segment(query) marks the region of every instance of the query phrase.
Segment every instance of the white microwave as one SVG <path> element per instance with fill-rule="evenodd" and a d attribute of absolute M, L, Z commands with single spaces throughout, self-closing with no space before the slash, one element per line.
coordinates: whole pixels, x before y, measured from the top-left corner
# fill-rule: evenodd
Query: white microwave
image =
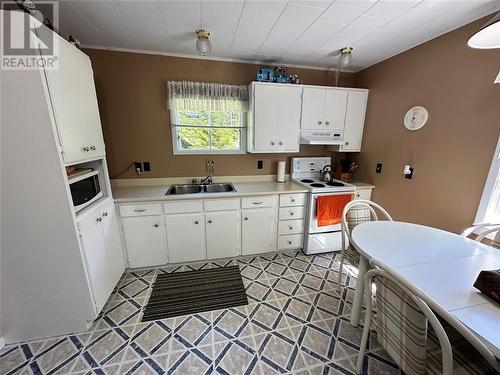
<path fill-rule="evenodd" d="M 94 172 L 87 173 L 81 176 L 76 177 L 69 180 L 69 184 L 75 212 L 77 212 L 88 206 L 103 196 L 99 181 L 99 171 L 92 171 Z"/>

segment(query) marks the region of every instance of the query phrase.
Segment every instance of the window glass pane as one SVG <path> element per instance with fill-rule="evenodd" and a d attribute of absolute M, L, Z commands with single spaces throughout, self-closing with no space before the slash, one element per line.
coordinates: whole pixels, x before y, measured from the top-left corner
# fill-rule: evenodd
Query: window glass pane
<path fill-rule="evenodd" d="M 177 129 L 178 133 L 178 146 L 180 150 L 200 150 L 209 149 L 209 129 L 205 128 L 198 128 L 180 127 Z"/>
<path fill-rule="evenodd" d="M 211 132 L 212 149 L 223 150 L 238 150 L 240 147 L 240 129 L 228 129 L 216 128 L 211 130 L 212 134 Z"/>
<path fill-rule="evenodd" d="M 201 125 L 206 126 L 210 124 L 209 119 L 209 113 L 206 111 L 177 111 L 177 123 L 180 125 Z"/>

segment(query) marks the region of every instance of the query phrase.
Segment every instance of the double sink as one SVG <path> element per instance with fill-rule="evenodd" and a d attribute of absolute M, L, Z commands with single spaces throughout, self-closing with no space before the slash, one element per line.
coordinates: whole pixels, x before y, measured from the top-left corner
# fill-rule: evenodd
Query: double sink
<path fill-rule="evenodd" d="M 185 184 L 173 185 L 167 190 L 166 195 L 180 195 L 187 194 L 210 193 L 235 192 L 237 191 L 232 184 L 228 183 L 217 183 L 213 184 Z"/>

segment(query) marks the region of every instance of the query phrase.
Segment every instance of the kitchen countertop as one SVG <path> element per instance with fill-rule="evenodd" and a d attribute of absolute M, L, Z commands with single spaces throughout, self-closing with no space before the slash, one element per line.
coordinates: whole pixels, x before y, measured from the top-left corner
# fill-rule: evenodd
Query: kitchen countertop
<path fill-rule="evenodd" d="M 178 195 L 164 195 L 170 186 L 169 184 L 163 185 L 128 186 L 112 187 L 113 197 L 117 203 L 130 203 L 135 202 L 158 201 L 197 199 L 224 198 L 261 195 L 299 193 L 305 193 L 310 190 L 294 182 L 290 181 L 284 183 L 280 183 L 268 181 L 260 181 L 258 182 L 238 182 L 232 183 L 237 192 L 207 193 L 202 193 Z"/>
<path fill-rule="evenodd" d="M 353 181 L 349 183 L 353 185 L 357 188 L 375 188 L 375 185 L 358 181 Z"/>

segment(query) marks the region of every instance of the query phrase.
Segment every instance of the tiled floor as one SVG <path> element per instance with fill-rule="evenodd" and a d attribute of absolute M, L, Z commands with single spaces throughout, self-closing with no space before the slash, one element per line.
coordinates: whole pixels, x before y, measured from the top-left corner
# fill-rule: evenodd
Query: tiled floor
<path fill-rule="evenodd" d="M 228 261 L 194 264 L 136 271 L 125 274 L 101 314 L 89 331 L 76 334 L 9 346 L 0 353 L 0 374 L 167 374 L 198 375 L 214 373 L 235 375 L 287 373 L 300 374 L 353 374 L 362 330 L 348 325 L 355 277 L 346 275 L 340 294 L 335 291 L 338 265 L 333 254 L 323 254 L 316 256 L 305 256 L 298 251 L 254 257 L 246 257 Z M 141 311 L 147 301 L 155 276 L 162 272 L 176 272 L 227 265 L 240 265 L 250 304 L 240 307 L 149 322 L 141 323 Z M 364 368 L 366 374 L 400 374 L 397 368 L 372 337 Z"/>

